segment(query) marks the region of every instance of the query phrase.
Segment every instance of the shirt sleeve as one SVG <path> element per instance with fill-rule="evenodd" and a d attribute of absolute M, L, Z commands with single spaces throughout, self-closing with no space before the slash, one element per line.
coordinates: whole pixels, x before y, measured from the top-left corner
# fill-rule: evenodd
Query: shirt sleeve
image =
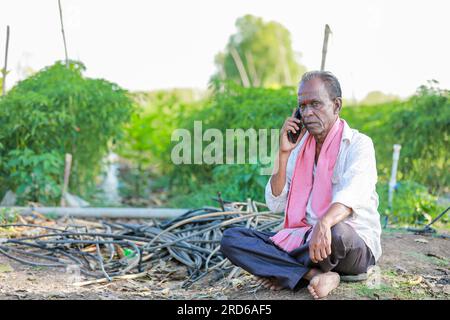
<path fill-rule="evenodd" d="M 289 184 L 287 178 L 283 189 L 280 195 L 276 196 L 273 195 L 271 184 L 271 179 L 273 178 L 270 178 L 266 186 L 265 193 L 265 195 L 266 203 L 270 211 L 275 212 L 284 212 L 286 206 Z"/>
<path fill-rule="evenodd" d="M 353 214 L 355 213 L 355 209 L 362 207 L 370 203 L 370 198 L 376 186 L 377 176 L 375 152 L 372 140 L 367 136 L 365 135 L 351 146 L 347 155 L 343 173 L 338 182 L 336 187 L 337 189 L 332 199 L 332 203 L 340 203 L 348 207 L 353 209 Z"/>
<path fill-rule="evenodd" d="M 290 186 L 298 154 L 299 151 L 306 140 L 309 134 L 307 132 L 302 138 L 300 142 L 294 149 L 291 153 L 288 159 L 286 170 L 286 182 L 284 187 L 280 195 L 276 196 L 273 195 L 271 185 L 271 177 L 266 186 L 265 193 L 266 205 L 268 206 L 269 210 L 276 213 L 280 212 L 284 212 L 286 208 L 289 191 Z"/>

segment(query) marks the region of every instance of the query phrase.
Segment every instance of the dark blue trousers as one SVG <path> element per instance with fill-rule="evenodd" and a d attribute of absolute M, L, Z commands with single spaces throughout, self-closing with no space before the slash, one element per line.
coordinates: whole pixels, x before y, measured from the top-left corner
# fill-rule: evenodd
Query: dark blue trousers
<path fill-rule="evenodd" d="M 234 264 L 256 276 L 275 279 L 278 285 L 294 290 L 304 287 L 308 282 L 301 278 L 312 268 L 321 269 L 324 273 L 332 270 L 341 274 L 350 275 L 365 273 L 368 267 L 375 264 L 375 260 L 370 250 L 365 243 L 350 226 L 342 221 L 331 228 L 332 239 L 331 248 L 332 254 L 319 263 L 313 263 L 309 256 L 309 242 L 288 253 L 275 246 L 269 238 L 276 233 L 264 232 L 241 227 L 232 228 L 225 230 L 221 242 L 221 252 Z"/>

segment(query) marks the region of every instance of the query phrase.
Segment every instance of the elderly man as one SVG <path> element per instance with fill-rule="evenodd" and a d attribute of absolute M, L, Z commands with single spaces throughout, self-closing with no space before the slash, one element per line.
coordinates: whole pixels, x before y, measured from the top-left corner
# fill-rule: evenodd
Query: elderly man
<path fill-rule="evenodd" d="M 376 188 L 377 177 L 375 153 L 372 141 L 369 137 L 351 128 L 339 115 L 342 105 L 342 97 L 340 85 L 336 77 L 329 72 L 313 71 L 305 74 L 300 83 L 298 93 L 298 106 L 301 116 L 301 120 L 294 116 L 296 109 L 286 120 L 280 132 L 280 145 L 273 173 L 266 187 L 266 202 L 272 212 L 285 212 L 283 228 L 276 233 L 243 228 L 230 228 L 225 231 L 221 243 L 221 251 L 231 262 L 258 277 L 261 283 L 271 289 L 287 288 L 295 290 L 308 284 L 308 290 L 315 299 L 325 297 L 340 284 L 340 275 L 354 275 L 367 272 L 368 267 L 375 264 L 381 255 L 380 235 L 381 229 Z M 300 130 L 300 136 L 294 144 L 288 137 L 288 131 L 295 133 Z"/>

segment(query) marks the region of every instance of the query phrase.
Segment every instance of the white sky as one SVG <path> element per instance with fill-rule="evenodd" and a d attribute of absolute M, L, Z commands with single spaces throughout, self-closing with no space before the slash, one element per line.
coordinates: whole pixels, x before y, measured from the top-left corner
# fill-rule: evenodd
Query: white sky
<path fill-rule="evenodd" d="M 450 1 L 440 0 L 414 1 L 410 0 L 382 1 L 337 1 L 317 0 L 313 1 L 217 0 L 62 0 L 69 56 L 85 63 L 88 76 L 105 78 L 131 90 L 148 90 L 177 87 L 206 88 L 209 78 L 215 70 L 213 60 L 216 53 L 224 48 L 230 35 L 235 32 L 235 19 L 246 14 L 251 14 L 282 23 L 291 32 L 294 50 L 302 52 L 302 63 L 310 70 L 320 68 L 324 24 L 328 22 L 333 32 L 330 42 L 326 68 L 337 75 L 343 87 L 344 97 L 361 99 L 371 90 L 379 90 L 404 97 L 413 93 L 417 87 L 430 79 L 437 79 L 443 88 L 450 88 L 449 60 L 450 56 Z M 0 0 L 0 66 L 3 66 L 6 26 L 11 26 L 11 36 L 8 69 L 12 71 L 7 80 L 8 87 L 22 77 L 25 66 L 37 70 L 64 58 L 64 52 L 61 35 L 57 0 Z"/>

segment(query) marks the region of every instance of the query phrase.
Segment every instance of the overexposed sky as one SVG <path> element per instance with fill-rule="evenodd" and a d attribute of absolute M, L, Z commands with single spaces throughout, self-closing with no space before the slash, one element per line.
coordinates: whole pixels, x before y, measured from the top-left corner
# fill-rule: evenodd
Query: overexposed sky
<path fill-rule="evenodd" d="M 69 57 L 83 61 L 87 68 L 86 75 L 108 79 L 130 90 L 149 90 L 178 87 L 206 88 L 209 78 L 215 71 L 213 59 L 217 52 L 224 49 L 230 35 L 236 31 L 234 23 L 239 16 L 251 14 L 283 24 L 291 33 L 294 50 L 302 53 L 302 63 L 310 70 L 320 68 L 324 24 L 329 23 L 333 33 L 330 40 L 326 68 L 336 74 L 341 81 L 344 97 L 362 99 L 369 91 L 378 90 L 404 97 L 414 93 L 417 87 L 430 79 L 437 79 L 443 88 L 450 88 L 450 37 L 450 1 L 442 0 L 341 1 L 323 0 L 308 1 L 280 0 L 273 1 L 257 0 L 62 0 Z M 0 0 L 0 68 L 3 67 L 6 25 L 11 26 L 11 35 L 8 68 L 11 72 L 7 81 L 8 88 L 23 77 L 27 68 L 37 70 L 64 58 L 57 0 Z"/>

